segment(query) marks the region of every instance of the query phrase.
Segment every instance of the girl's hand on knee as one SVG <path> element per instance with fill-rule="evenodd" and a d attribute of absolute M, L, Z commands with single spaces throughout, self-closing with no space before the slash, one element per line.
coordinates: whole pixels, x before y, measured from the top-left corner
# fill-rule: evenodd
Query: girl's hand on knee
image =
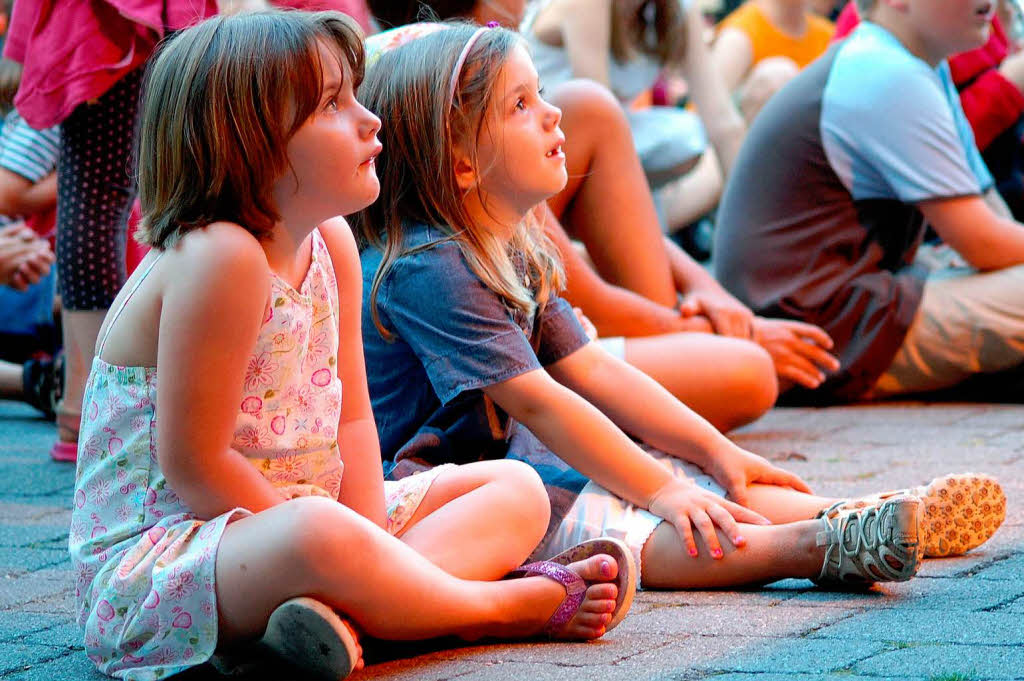
<path fill-rule="evenodd" d="M 650 512 L 666 520 L 675 527 L 683 545 L 691 557 L 699 556 L 694 530 L 698 532 L 714 559 L 721 559 L 724 555 L 716 528 L 722 531 L 735 547 L 742 547 L 746 541 L 740 532 L 738 523 L 770 524 L 766 518 L 735 503 L 726 500 L 697 486 L 692 480 L 676 478 L 660 489 L 654 496 L 648 506 Z"/>
<path fill-rule="evenodd" d="M 718 453 L 706 466 L 708 471 L 737 504 L 747 505 L 747 487 L 752 484 L 778 485 L 809 494 L 811 491 L 807 484 L 798 476 L 773 465 L 762 457 L 734 446 L 729 450 Z"/>

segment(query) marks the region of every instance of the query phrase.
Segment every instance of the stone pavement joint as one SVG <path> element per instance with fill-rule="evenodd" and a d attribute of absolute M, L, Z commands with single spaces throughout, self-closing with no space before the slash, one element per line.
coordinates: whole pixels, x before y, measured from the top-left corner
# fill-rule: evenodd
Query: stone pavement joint
<path fill-rule="evenodd" d="M 864 679 L 927 681 L 1024 679 L 1024 407 L 999 405 L 894 403 L 822 409 L 775 409 L 759 422 L 734 435 L 737 442 L 804 477 L 816 491 L 826 495 L 851 496 L 923 483 L 940 474 L 977 470 L 999 477 L 1008 497 L 1007 522 L 989 543 L 964 557 L 926 561 L 917 579 L 858 592 L 826 592 L 805 580 L 787 579 L 759 588 L 727 591 L 641 592 L 629 617 L 604 639 L 593 643 L 445 644 L 386 644 L 353 681 L 594 681 L 794 681 Z M 86 657 L 74 618 L 73 580 L 65 544 L 75 467 L 51 462 L 47 456 L 54 429 L 25 406 L 0 401 L 0 680 L 5 681 L 100 681 L 104 678 Z M 219 678 L 206 667 L 181 675 L 182 681 L 212 681 Z M 254 681 L 307 681 L 278 671 L 248 677 Z"/>

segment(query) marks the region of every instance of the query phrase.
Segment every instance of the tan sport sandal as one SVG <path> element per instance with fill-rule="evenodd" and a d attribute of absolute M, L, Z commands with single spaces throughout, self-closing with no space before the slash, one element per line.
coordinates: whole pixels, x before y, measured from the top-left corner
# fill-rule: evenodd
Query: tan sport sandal
<path fill-rule="evenodd" d="M 996 479 L 988 475 L 973 473 L 961 473 L 936 478 L 926 485 L 907 489 L 891 491 L 856 499 L 840 502 L 821 512 L 819 516 L 833 514 L 838 511 L 865 507 L 899 495 L 919 496 L 925 506 L 921 528 L 921 540 L 924 557 L 943 557 L 960 555 L 982 544 L 992 536 L 1005 519 L 1006 499 L 1002 487 Z"/>
<path fill-rule="evenodd" d="M 868 584 L 881 581 L 906 581 L 915 575 L 921 563 L 922 555 L 919 544 L 919 532 L 923 505 L 920 499 L 912 496 L 897 496 L 883 500 L 876 505 L 855 509 L 837 510 L 821 517 L 824 528 L 817 534 L 817 545 L 826 547 L 822 570 L 816 582 L 823 585 L 840 583 L 853 584 Z"/>

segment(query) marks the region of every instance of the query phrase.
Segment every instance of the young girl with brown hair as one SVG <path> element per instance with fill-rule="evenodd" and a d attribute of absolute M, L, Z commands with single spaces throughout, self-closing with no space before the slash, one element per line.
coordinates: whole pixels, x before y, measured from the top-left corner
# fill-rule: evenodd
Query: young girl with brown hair
<path fill-rule="evenodd" d="M 337 680 L 361 663 L 358 643 L 335 609 L 376 638 L 408 639 L 450 635 L 591 639 L 620 621 L 630 604 L 636 574 L 627 549 L 612 540 L 578 546 L 552 562 L 528 565 L 516 573 L 525 579 L 491 582 L 519 566 L 540 539 L 548 520 L 548 503 L 535 473 L 514 461 L 442 469 L 395 484 L 383 483 L 378 443 L 367 392 L 360 333 L 360 272 L 354 240 L 342 216 L 376 199 L 379 120 L 354 99 L 362 74 L 362 37 L 352 21 L 339 14 L 290 12 L 217 17 L 184 32 L 164 46 L 148 74 L 139 152 L 144 241 L 153 247 L 129 281 L 103 327 L 87 389 L 70 542 L 77 578 L 76 597 L 88 655 L 103 672 L 128 679 L 158 679 L 207 660 L 261 636 L 264 644 L 320 678 Z"/>
<path fill-rule="evenodd" d="M 810 577 L 824 582 L 908 580 L 932 544 L 918 536 L 922 502 L 915 495 L 888 495 L 857 507 L 811 494 L 801 479 L 736 446 L 645 375 L 590 343 L 572 310 L 559 295 L 563 273 L 553 248 L 534 219 L 534 208 L 566 183 L 559 110 L 540 97 L 537 73 L 520 38 L 501 28 L 435 24 L 420 26 L 379 49 L 359 96 L 384 121 L 384 150 L 378 159 L 382 199 L 358 214 L 354 223 L 361 243 L 364 286 L 363 340 L 387 476 L 396 479 L 440 464 L 506 456 L 529 461 L 547 484 L 554 518 L 536 555 L 549 555 L 580 539 L 607 535 L 623 538 L 638 561 L 643 585 L 678 589 L 749 584 L 786 577 Z M 993 532 L 999 508 L 993 503 L 985 536 Z M 989 480 L 985 496 L 995 500 L 998 488 Z M 960 500 L 956 512 L 976 502 Z M 639 446 L 629 434 L 658 451 Z"/>

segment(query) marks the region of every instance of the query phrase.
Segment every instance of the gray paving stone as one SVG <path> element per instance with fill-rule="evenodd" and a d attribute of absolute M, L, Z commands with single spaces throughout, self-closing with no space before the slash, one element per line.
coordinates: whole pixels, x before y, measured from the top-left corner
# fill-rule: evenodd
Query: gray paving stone
<path fill-rule="evenodd" d="M 45 645 L 6 644 L 0 659 L 0 677 L 12 672 L 25 671 L 36 665 L 40 665 L 68 654 L 68 651 L 56 647 Z"/>
<path fill-rule="evenodd" d="M 22 573 L 13 577 L 0 578 L 0 611 L 62 594 L 70 588 L 70 582 L 66 579 L 55 579 L 50 576 L 50 572 L 46 572 L 42 576 L 37 573 Z"/>
<path fill-rule="evenodd" d="M 19 640 L 27 634 L 47 629 L 62 623 L 66 618 L 43 614 L 28 614 L 17 612 L 4 612 L 0 620 L 0 643 L 4 643 Z"/>
<path fill-rule="evenodd" d="M 992 645 L 1024 636 L 1024 424 L 1024 407 L 989 405 L 935 405 L 906 403 L 822 409 L 777 409 L 735 436 L 736 441 L 806 478 L 818 493 L 849 496 L 920 483 L 945 473 L 974 469 L 999 476 L 1010 499 L 1006 524 L 990 542 L 962 558 L 926 561 L 917 579 L 902 584 L 882 585 L 867 594 L 820 591 L 805 580 L 788 580 L 750 590 L 639 593 L 631 616 L 604 641 L 588 644 L 506 644 L 444 648 L 428 645 L 395 647 L 391 661 L 378 662 L 353 678 L 357 681 L 537 680 L 674 681 L 709 678 L 741 681 L 795 681 L 893 678 L 902 681 L 936 681 L 932 675 L 975 672 L 978 678 L 1005 678 L 1014 665 L 1024 669 L 1012 645 Z M 103 678 L 80 650 L 74 610 L 64 534 L 69 523 L 73 467 L 50 462 L 46 455 L 54 429 L 21 407 L 0 401 L 0 623 L 0 665 L 2 681 L 99 681 Z M 221 681 L 206 666 L 183 676 L 181 681 Z M 259 681 L 308 681 L 268 670 Z M 892 630 L 901 634 L 872 640 L 874 635 Z"/>
<path fill-rule="evenodd" d="M 892 641 L 918 643 L 997 644 L 1024 645 L 1024 633 L 1020 617 L 1013 614 L 996 612 L 963 612 L 952 606 L 946 613 L 922 615 L 913 611 L 885 610 L 864 613 L 823 628 L 810 635 L 815 638 L 838 639 L 847 642 L 853 640 Z"/>
<path fill-rule="evenodd" d="M 22 642 L 29 644 L 35 644 L 55 646 L 79 651 L 83 650 L 83 635 L 76 623 L 68 620 L 57 623 L 46 629 L 30 633 L 23 637 Z"/>
<path fill-rule="evenodd" d="M 70 499 L 66 500 L 61 499 L 61 505 L 46 504 L 45 499 L 33 504 L 13 503 L 4 499 L 0 495 L 0 523 L 27 527 L 42 525 L 62 526 L 66 528 L 70 526 L 71 504 Z"/>
<path fill-rule="evenodd" d="M 640 614 L 632 613 L 620 626 L 625 632 L 654 632 L 673 636 L 688 635 L 699 635 L 712 630 L 718 635 L 727 635 L 757 637 L 780 637 L 798 635 L 849 616 L 847 611 L 839 609 L 786 607 L 794 601 L 788 601 L 783 605 L 774 607 L 748 606 L 743 607 L 715 605 L 663 608 Z"/>
<path fill-rule="evenodd" d="M 31 526 L 0 524 L 0 547 L 9 548 L 29 547 L 38 548 L 66 548 L 68 535 L 68 527 L 63 525 L 59 526 L 39 525 Z"/>
<path fill-rule="evenodd" d="M 0 572 L 5 572 L 25 570 L 35 570 L 65 565 L 70 569 L 70 557 L 67 549 L 47 548 L 43 549 L 25 548 L 0 548 Z"/>
<path fill-rule="evenodd" d="M 32 663 L 28 668 L 3 676 L 4 681 L 109 681 L 110 678 L 97 671 L 93 663 L 82 652 L 67 652 L 56 658 L 43 662 Z"/>
<path fill-rule="evenodd" d="M 858 662 L 885 650 L 885 644 L 876 641 L 848 640 L 839 645 L 832 641 L 809 638 L 768 641 L 753 647 L 732 659 L 723 660 L 709 667 L 714 670 L 744 672 L 775 672 L 779 671 L 811 673 L 826 673 L 850 668 Z"/>
<path fill-rule="evenodd" d="M 909 674 L 926 670 L 931 678 L 936 679 L 958 675 L 974 680 L 1015 679 L 1024 678 L 1024 648 L 1019 646 L 963 645 L 922 645 L 885 652 L 856 664 L 853 668 L 856 672 L 876 675 Z"/>

